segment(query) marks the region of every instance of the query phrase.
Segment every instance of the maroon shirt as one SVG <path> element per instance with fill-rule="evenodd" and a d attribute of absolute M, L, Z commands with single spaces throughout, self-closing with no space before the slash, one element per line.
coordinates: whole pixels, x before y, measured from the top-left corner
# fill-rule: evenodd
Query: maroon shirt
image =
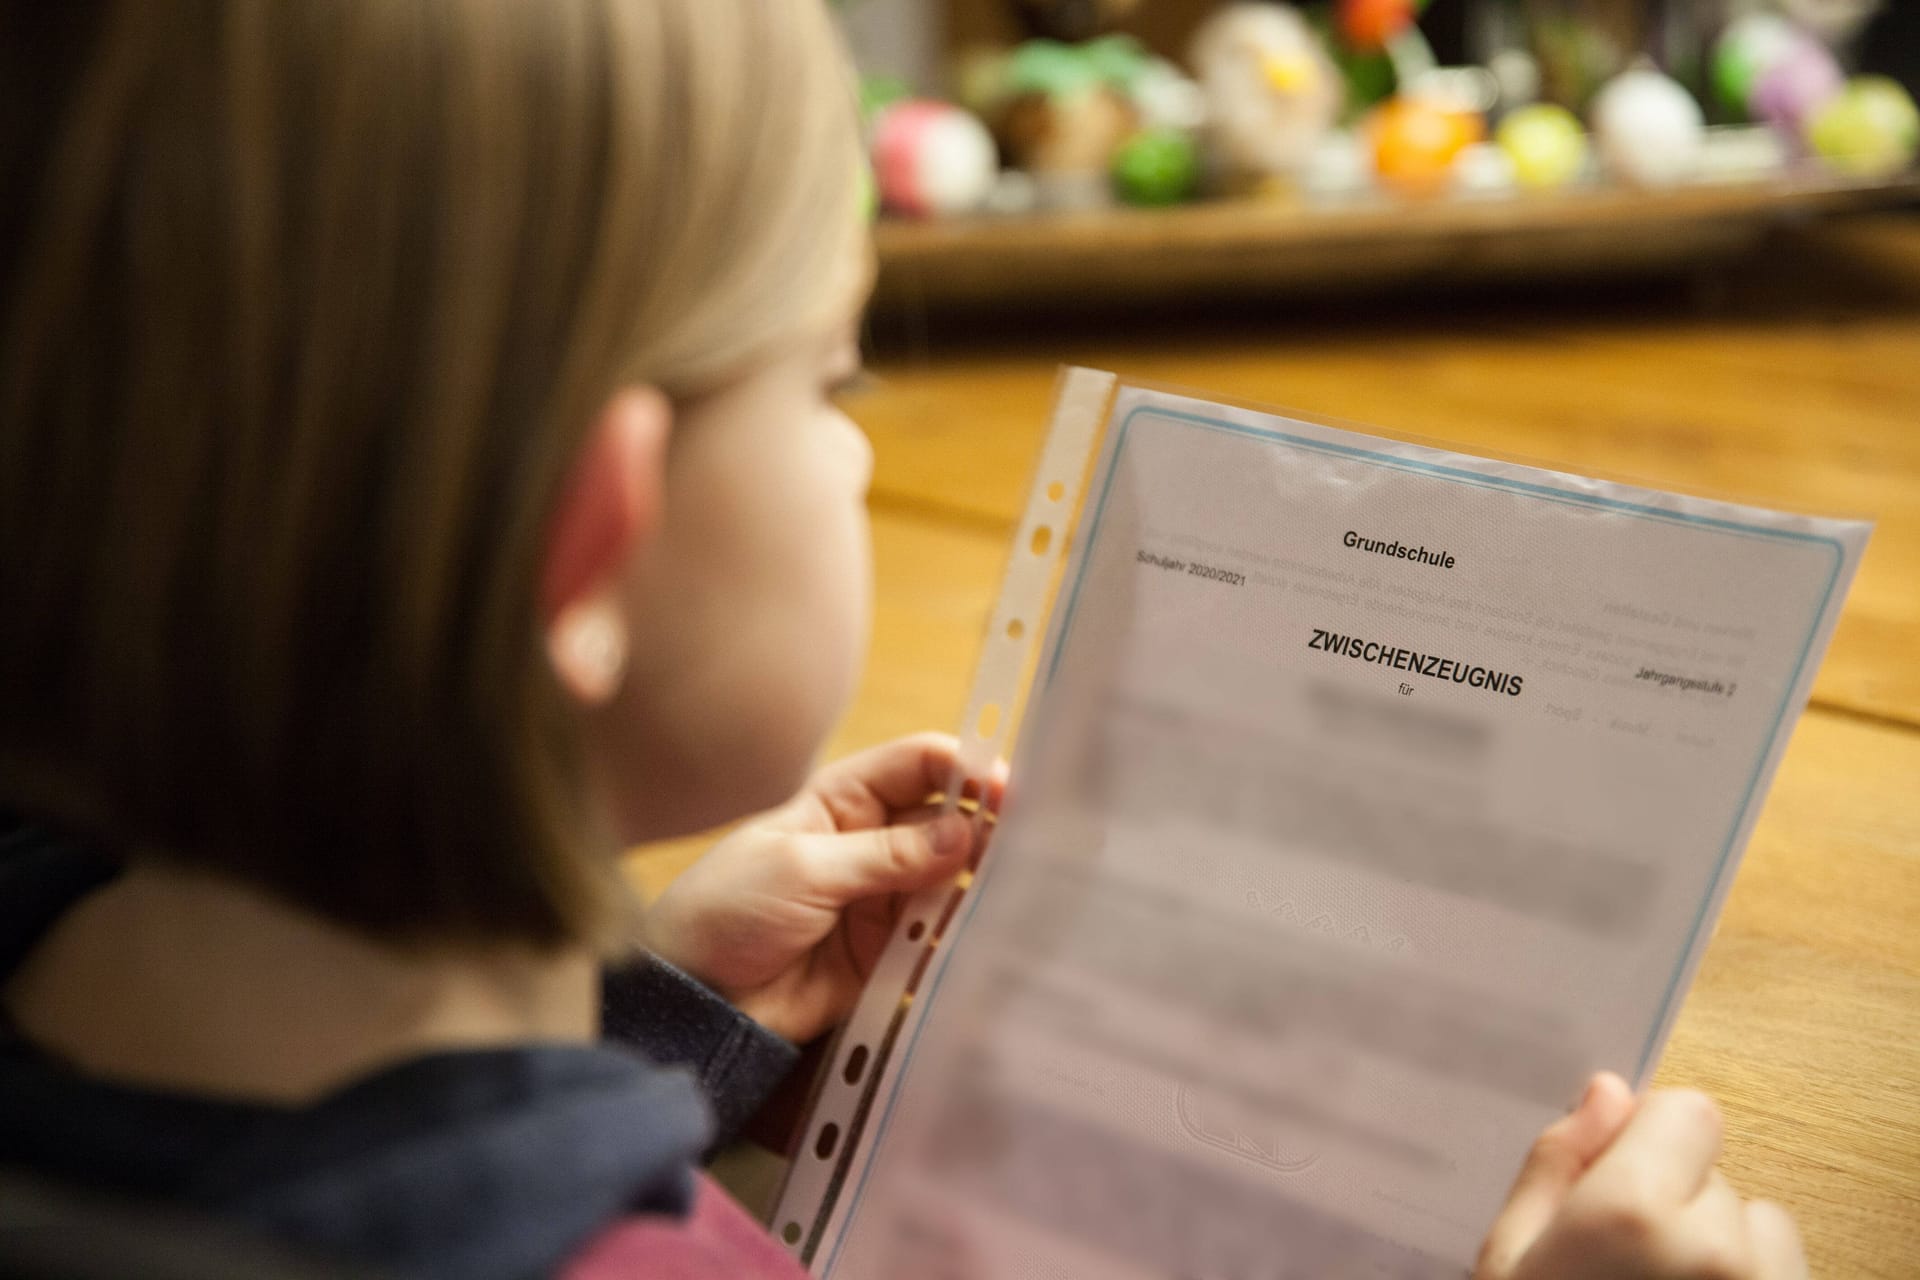
<path fill-rule="evenodd" d="M 778 1245 L 761 1225 L 704 1174 L 698 1177 L 691 1214 L 683 1220 L 648 1214 L 616 1221 L 591 1240 L 566 1266 L 562 1280 L 792 1280 L 805 1280 L 806 1272 Z"/>

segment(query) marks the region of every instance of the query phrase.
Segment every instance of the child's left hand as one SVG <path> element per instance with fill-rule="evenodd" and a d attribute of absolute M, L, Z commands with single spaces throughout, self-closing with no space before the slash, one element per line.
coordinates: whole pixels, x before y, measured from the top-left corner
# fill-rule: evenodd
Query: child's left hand
<path fill-rule="evenodd" d="M 673 882 L 646 914 L 647 945 L 655 954 L 702 981 L 771 1031 L 802 1044 L 845 1019 L 891 934 L 908 894 L 953 876 L 978 857 L 973 819 L 963 812 L 941 817 L 929 799 L 948 785 L 959 744 L 947 735 L 921 734 L 872 748 L 819 770 L 795 799 L 733 831 Z M 996 767 L 994 778 L 972 782 L 989 812 L 996 811 L 1004 788 L 1004 768 Z"/>

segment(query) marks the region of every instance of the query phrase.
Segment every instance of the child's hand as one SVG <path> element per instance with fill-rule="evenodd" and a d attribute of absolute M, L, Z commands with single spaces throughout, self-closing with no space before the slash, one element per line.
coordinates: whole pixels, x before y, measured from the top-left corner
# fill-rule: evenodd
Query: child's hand
<path fill-rule="evenodd" d="M 731 833 L 672 883 L 647 914 L 647 944 L 654 953 L 701 980 L 769 1029 L 797 1043 L 809 1040 L 846 1018 L 893 929 L 907 894 L 953 876 L 978 857 L 972 819 L 962 812 L 942 818 L 927 800 L 948 785 L 958 743 L 946 735 L 923 734 L 878 746 L 821 769 L 795 799 Z M 985 781 L 982 803 L 996 810 L 1004 785 L 1004 773 Z"/>
<path fill-rule="evenodd" d="M 1478 1280 L 1799 1280 L 1809 1275 L 1796 1227 L 1784 1210 L 1768 1202 L 1745 1202 L 1714 1167 L 1720 1151 L 1721 1119 L 1712 1100 L 1691 1091 L 1654 1091 L 1637 1102 L 1620 1077 L 1604 1073 L 1593 1080 L 1578 1109 L 1545 1131 L 1533 1148 L 1483 1248 L 1474 1276 Z"/>

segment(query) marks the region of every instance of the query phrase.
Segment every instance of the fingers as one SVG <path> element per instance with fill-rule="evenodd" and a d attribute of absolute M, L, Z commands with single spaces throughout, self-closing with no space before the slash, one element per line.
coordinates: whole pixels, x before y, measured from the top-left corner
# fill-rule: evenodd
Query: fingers
<path fill-rule="evenodd" d="M 1661 1090 L 1648 1094 L 1624 1130 L 1594 1165 L 1580 1191 L 1611 1202 L 1658 1205 L 1681 1205 L 1693 1199 L 1706 1185 L 1721 1152 L 1723 1126 L 1717 1106 L 1704 1094 L 1687 1090 Z"/>
<path fill-rule="evenodd" d="M 1722 1125 L 1717 1107 L 1702 1094 L 1663 1090 L 1642 1098 L 1613 1139 L 1575 1182 L 1547 1223 L 1517 1256 L 1494 1253 L 1499 1242 L 1491 1240 L 1481 1280 L 1555 1280 L 1632 1277 L 1642 1280 L 1806 1280 L 1806 1265 L 1795 1228 L 1784 1212 L 1771 1205 L 1748 1205 L 1714 1165 L 1721 1148 Z"/>
<path fill-rule="evenodd" d="M 1810 1273 L 1797 1227 L 1791 1216 L 1779 1205 L 1766 1201 L 1751 1201 L 1745 1207 L 1747 1228 L 1755 1260 L 1755 1280 L 1808 1280 Z"/>
<path fill-rule="evenodd" d="M 959 742 L 952 735 L 927 732 L 909 736 L 866 749 L 823 767 L 808 786 L 826 807 L 838 828 L 844 831 L 880 826 L 898 816 L 898 812 L 921 804 L 950 785 L 959 757 Z M 983 793 L 979 799 L 990 809 L 997 809 L 1006 784 L 1005 762 L 997 762 L 988 778 L 971 780 Z"/>
<path fill-rule="evenodd" d="M 1608 1072 L 1594 1075 L 1574 1111 L 1545 1130 L 1529 1152 L 1503 1210 L 1485 1241 L 1475 1275 L 1483 1280 L 1507 1276 L 1558 1213 L 1581 1175 L 1620 1133 L 1635 1111 L 1635 1101 L 1629 1087 L 1618 1075 Z"/>
<path fill-rule="evenodd" d="M 977 870 L 992 842 L 995 831 L 992 818 L 982 818 L 975 815 L 973 825 L 975 843 L 972 856 L 968 862 L 968 869 Z M 947 812 L 943 805 L 935 803 L 918 806 L 890 814 L 890 825 L 911 825 L 929 822 Z"/>
<path fill-rule="evenodd" d="M 1670 1224 L 1653 1239 L 1665 1267 L 1673 1273 L 1719 1280 L 1756 1276 L 1755 1260 L 1743 1199 L 1718 1170 L 1712 1170 L 1697 1195 L 1671 1218 Z"/>
<path fill-rule="evenodd" d="M 967 866 L 974 850 L 974 823 L 968 815 L 957 813 L 940 816 L 923 823 L 877 827 L 869 830 L 797 837 L 809 890 L 835 908 L 878 895 L 915 891 L 951 877 Z"/>

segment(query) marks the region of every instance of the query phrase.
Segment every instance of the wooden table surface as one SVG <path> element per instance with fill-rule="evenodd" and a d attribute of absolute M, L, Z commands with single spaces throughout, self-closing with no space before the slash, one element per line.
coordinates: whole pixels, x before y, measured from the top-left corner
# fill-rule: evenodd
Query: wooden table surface
<path fill-rule="evenodd" d="M 878 597 L 872 661 L 834 750 L 957 721 L 1060 363 L 1079 363 L 1579 470 L 1812 513 L 1869 516 L 1878 522 L 1808 712 L 1800 722 L 1658 1076 L 1661 1084 L 1700 1086 L 1720 1098 L 1729 1123 L 1725 1168 L 1743 1190 L 1782 1201 L 1798 1215 L 1818 1277 L 1920 1277 L 1920 217 L 1890 214 L 1795 232 L 1756 265 L 1703 280 L 1589 296 L 1432 297 L 1369 306 L 1239 305 L 1223 318 L 1198 305 L 1137 320 L 1038 321 L 1020 316 L 956 327 L 922 315 L 880 324 L 874 384 L 848 405 L 873 437 L 878 465 L 872 497 Z M 662 885 L 697 849 L 684 843 L 640 855 L 633 872 L 645 889 Z"/>

